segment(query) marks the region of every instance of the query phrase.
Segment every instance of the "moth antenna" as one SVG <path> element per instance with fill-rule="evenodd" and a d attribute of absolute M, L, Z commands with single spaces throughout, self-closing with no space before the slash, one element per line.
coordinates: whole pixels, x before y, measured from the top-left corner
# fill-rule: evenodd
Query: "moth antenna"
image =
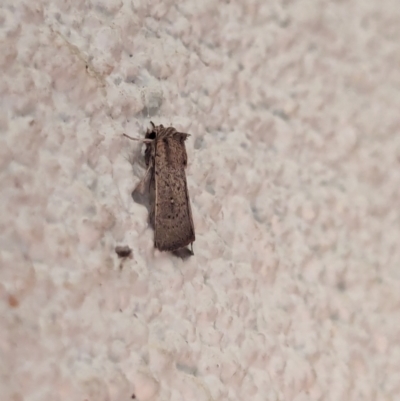
<path fill-rule="evenodd" d="M 121 134 L 124 136 L 132 140 L 141 142 L 145 143 L 149 143 L 153 142 L 153 140 L 145 139 L 135 138 L 128 135 L 124 133 L 125 134 Z"/>
<path fill-rule="evenodd" d="M 155 126 L 155 125 L 151 120 L 150 123 L 152 126 L 154 130 Z"/>

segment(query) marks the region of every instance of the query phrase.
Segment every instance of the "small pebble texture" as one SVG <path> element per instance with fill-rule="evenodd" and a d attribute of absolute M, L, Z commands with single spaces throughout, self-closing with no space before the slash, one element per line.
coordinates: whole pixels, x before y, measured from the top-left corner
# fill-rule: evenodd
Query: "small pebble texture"
<path fill-rule="evenodd" d="M 0 390 L 1 401 L 240 401 L 400 401 L 400 9 L 398 0 L 151 0 L 1 0 L 0 11 Z M 144 175 L 143 145 L 122 137 L 123 133 L 142 138 L 151 121 L 189 133 L 187 178 L 196 230 L 195 255 L 186 260 L 155 250 L 146 207 L 133 201 L 130 193 Z M 114 251 L 117 245 L 132 247 L 132 255 L 120 260 Z"/>

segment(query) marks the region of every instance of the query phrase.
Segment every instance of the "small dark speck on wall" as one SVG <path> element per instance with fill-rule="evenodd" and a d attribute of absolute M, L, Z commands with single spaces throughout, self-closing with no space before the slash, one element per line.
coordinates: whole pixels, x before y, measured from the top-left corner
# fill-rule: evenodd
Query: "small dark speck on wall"
<path fill-rule="evenodd" d="M 115 251 L 119 258 L 125 258 L 131 255 L 132 251 L 132 249 L 127 246 L 117 246 L 115 249 Z"/>

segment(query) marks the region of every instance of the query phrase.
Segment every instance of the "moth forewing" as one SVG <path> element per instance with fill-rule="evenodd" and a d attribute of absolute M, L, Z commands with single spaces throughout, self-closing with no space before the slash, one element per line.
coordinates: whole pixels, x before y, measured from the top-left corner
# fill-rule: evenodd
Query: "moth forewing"
<path fill-rule="evenodd" d="M 181 134 L 171 127 L 164 129 L 163 127 L 159 130 L 155 140 L 154 179 L 155 190 L 154 217 L 155 243 L 155 247 L 163 251 L 173 251 L 186 246 L 194 242 L 195 238 L 185 172 L 185 168 L 187 163 L 187 156 L 184 141 L 186 138 L 186 134 Z"/>

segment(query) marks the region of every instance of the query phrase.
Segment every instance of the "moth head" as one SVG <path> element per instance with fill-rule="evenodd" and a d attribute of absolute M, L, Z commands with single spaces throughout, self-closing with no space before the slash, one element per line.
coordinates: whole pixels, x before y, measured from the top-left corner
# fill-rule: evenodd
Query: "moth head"
<path fill-rule="evenodd" d="M 151 128 L 147 130 L 147 132 L 145 138 L 148 139 L 152 140 L 159 139 L 160 133 L 162 137 L 162 135 L 166 130 L 163 125 L 160 125 L 156 126 L 151 120 Z"/>
<path fill-rule="evenodd" d="M 153 140 L 156 139 L 157 135 L 157 131 L 158 127 L 155 126 L 153 122 L 150 122 L 152 126 L 151 128 L 147 130 L 145 137 L 147 139 Z"/>
<path fill-rule="evenodd" d="M 152 130 L 148 130 L 145 136 L 146 139 L 150 139 L 152 140 L 156 139 L 156 132 L 153 128 Z"/>

